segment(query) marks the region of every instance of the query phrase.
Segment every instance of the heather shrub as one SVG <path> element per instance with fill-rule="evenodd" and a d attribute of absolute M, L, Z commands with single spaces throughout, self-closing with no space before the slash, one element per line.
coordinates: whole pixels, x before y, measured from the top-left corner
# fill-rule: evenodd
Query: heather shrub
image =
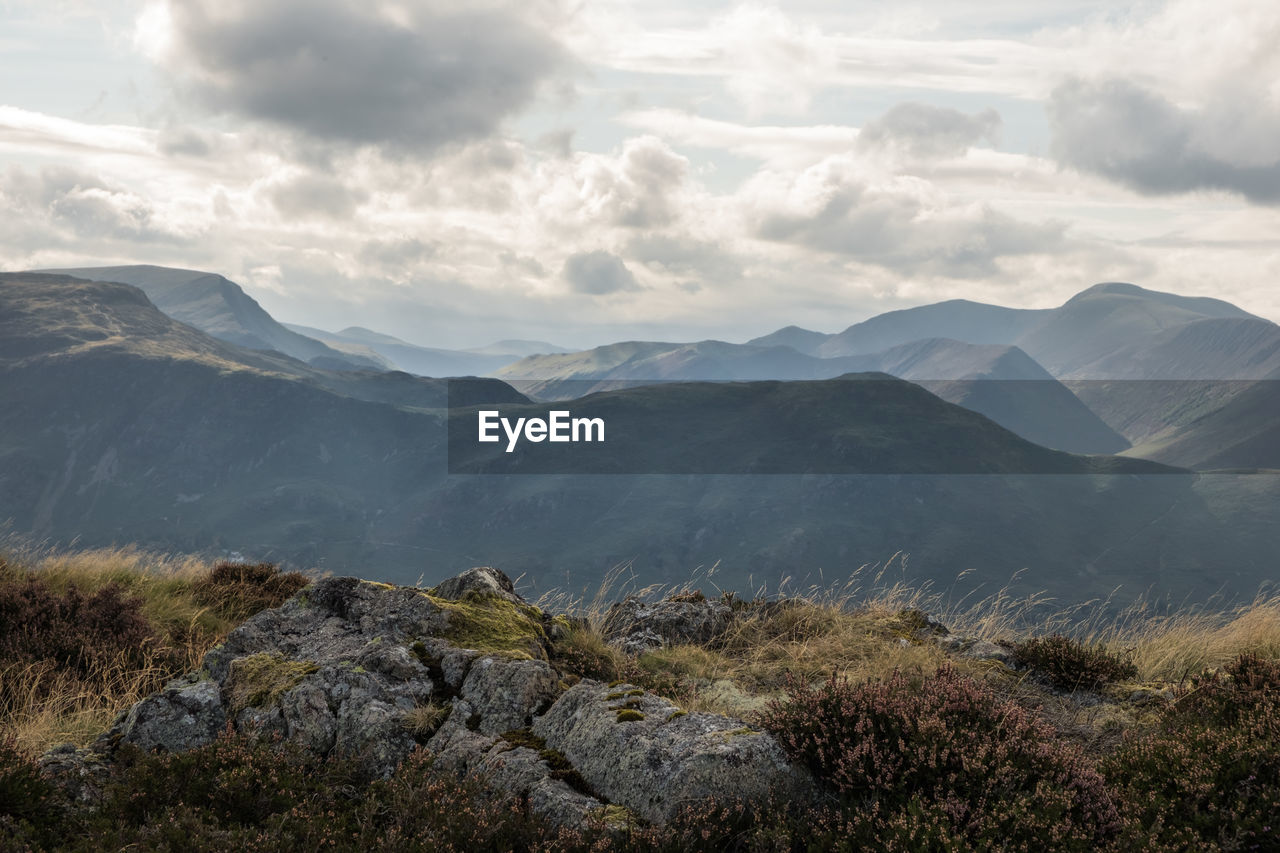
<path fill-rule="evenodd" d="M 299 572 L 282 573 L 273 563 L 235 563 L 223 561 L 216 564 L 208 575 L 195 582 L 193 589 L 196 600 L 208 605 L 220 608 L 233 619 L 242 620 L 262 610 L 277 607 L 309 583 L 308 577 Z"/>
<path fill-rule="evenodd" d="M 1221 672 L 1201 677 L 1162 717 L 1154 730 L 1131 736 L 1118 751 L 1104 762 L 1103 770 L 1118 796 L 1130 825 L 1127 840 L 1134 848 L 1141 842 L 1173 849 L 1280 850 L 1280 690 L 1280 662 L 1244 654 Z"/>
<path fill-rule="evenodd" d="M 68 676 L 85 679 L 108 667 L 122 664 L 139 668 L 155 663 L 159 641 L 142 612 L 140 599 L 126 596 L 118 585 L 109 583 L 87 596 L 74 585 L 59 594 L 38 578 L 0 575 L 0 661 L 10 665 L 50 661 Z"/>
<path fill-rule="evenodd" d="M 1093 689 L 1108 682 L 1136 677 L 1138 671 L 1134 665 L 1100 647 L 1086 645 L 1075 639 L 1059 634 L 1034 638 L 1014 644 L 1014 653 L 1017 660 L 1046 677 L 1054 686 L 1062 690 Z"/>
<path fill-rule="evenodd" d="M 834 675 L 820 687 L 790 682 L 785 700 L 773 702 L 759 720 L 794 758 L 802 762 L 846 804 L 857 838 L 884 850 L 1000 845 L 1008 849 L 1049 844 L 1056 850 L 1090 850 L 1115 833 L 1121 824 L 1103 780 L 1075 748 L 1055 738 L 1053 731 L 1020 707 L 1000 699 L 980 684 L 945 666 L 915 685 L 898 671 L 884 681 L 853 684 Z"/>
<path fill-rule="evenodd" d="M 0 849 L 21 849 L 40 846 L 51 839 L 59 816 L 51 787 L 40 775 L 37 767 L 29 755 L 20 750 L 12 737 L 0 737 Z"/>

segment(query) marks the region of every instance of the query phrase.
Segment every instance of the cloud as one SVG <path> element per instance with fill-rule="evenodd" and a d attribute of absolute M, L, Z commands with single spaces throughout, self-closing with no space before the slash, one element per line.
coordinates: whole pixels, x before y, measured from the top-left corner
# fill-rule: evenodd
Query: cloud
<path fill-rule="evenodd" d="M 638 289 L 638 285 L 634 276 L 619 257 L 607 251 L 596 250 L 572 254 L 565 261 L 563 273 L 564 278 L 574 291 L 597 295 L 603 295 L 621 291 Z"/>
<path fill-rule="evenodd" d="M 273 206 L 284 216 L 299 219 L 308 219 L 318 217 L 340 220 L 351 218 L 360 204 L 367 200 L 368 194 L 361 190 L 349 188 L 340 181 L 327 176 L 304 174 L 272 187 L 268 193 Z"/>
<path fill-rule="evenodd" d="M 1156 92 L 1125 80 L 1111 78 L 1096 81 L 1070 80 L 1056 88 L 1047 107 L 1053 138 L 1053 153 L 1062 164 L 1103 176 L 1146 194 L 1180 193 L 1198 190 L 1223 190 L 1240 194 L 1256 204 L 1280 205 L 1280 160 L 1274 143 L 1280 136 L 1280 114 L 1266 115 L 1265 102 L 1243 115 L 1226 103 L 1200 108 L 1180 107 Z M 1221 133 L 1231 127 L 1239 136 L 1230 149 L 1222 143 Z M 1265 140 L 1265 146 L 1248 145 L 1248 139 Z"/>
<path fill-rule="evenodd" d="M 1063 223 L 1024 223 L 983 203 L 955 204 L 922 179 L 902 177 L 884 180 L 860 173 L 851 158 L 829 158 L 797 175 L 760 173 L 745 188 L 751 229 L 758 238 L 848 256 L 858 261 L 908 275 L 926 274 L 969 279 L 999 275 L 1002 257 L 1061 251 L 1065 245 Z"/>
<path fill-rule="evenodd" d="M 504 119 L 531 103 L 540 85 L 564 65 L 567 57 L 547 22 L 536 17 L 549 8 L 547 3 L 489 2 L 433 2 L 371 3 L 355 0 L 159 0 L 140 18 L 135 40 L 151 56 L 174 73 L 193 94 L 210 107 L 295 130 L 315 141 L 384 146 L 395 151 L 429 152 L 449 143 L 480 138 L 493 133 Z"/>
<path fill-rule="evenodd" d="M 705 282 L 721 284 L 742 278 L 743 269 L 739 259 L 716 243 L 696 239 L 682 235 L 651 234 L 638 236 L 627 243 L 626 254 L 656 271 L 679 276 L 695 276 Z"/>
<path fill-rule="evenodd" d="M 1002 123 L 1001 117 L 993 108 L 971 115 L 953 109 L 914 102 L 906 102 L 894 106 L 883 115 L 866 123 L 858 135 L 858 145 L 862 148 L 888 148 L 899 149 L 910 156 L 925 159 L 943 158 L 962 155 L 971 147 L 983 141 L 997 142 Z"/>
<path fill-rule="evenodd" d="M 37 222 L 66 238 L 103 239 L 171 242 L 181 236 L 163 225 L 163 218 L 156 215 L 150 202 L 141 196 L 89 173 L 66 167 L 49 167 L 35 173 L 15 168 L 0 178 L 0 196 L 6 218 L 17 216 L 29 224 Z"/>

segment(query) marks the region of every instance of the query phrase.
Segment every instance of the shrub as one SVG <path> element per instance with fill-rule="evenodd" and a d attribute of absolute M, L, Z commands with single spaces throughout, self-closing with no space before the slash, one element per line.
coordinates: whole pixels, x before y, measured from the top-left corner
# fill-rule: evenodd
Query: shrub
<path fill-rule="evenodd" d="M 39 578 L 0 577 L 0 659 L 10 664 L 51 661 L 67 674 L 87 679 L 106 666 L 122 663 L 140 668 L 154 662 L 158 639 L 141 611 L 142 599 L 125 596 L 121 586 L 109 584 L 86 596 L 74 585 L 62 593 L 55 592 Z"/>
<path fill-rule="evenodd" d="M 195 583 L 193 591 L 197 600 L 210 606 L 219 607 L 234 619 L 242 620 L 262 610 L 277 607 L 308 584 L 308 578 L 300 572 L 281 573 L 274 563 L 233 563 L 224 561 L 216 564 L 208 575 Z"/>
<path fill-rule="evenodd" d="M 934 846 L 1052 844 L 1052 850 L 1092 849 L 1119 829 L 1120 819 L 1103 781 L 1074 747 L 1057 740 L 1049 728 L 1020 707 L 999 699 L 987 688 L 945 666 L 916 686 L 898 671 L 884 681 L 853 684 L 834 675 L 818 689 L 792 680 L 785 701 L 774 700 L 758 720 L 794 758 L 806 764 L 819 780 L 843 798 L 859 838 L 875 847 L 921 845 L 922 831 Z"/>
<path fill-rule="evenodd" d="M 1136 847 L 1141 843 L 1184 849 L 1276 849 L 1280 844 L 1280 673 L 1280 663 L 1245 654 L 1218 673 L 1202 676 L 1162 717 L 1155 730 L 1132 737 L 1102 765 L 1105 775 L 1119 794 L 1125 815 L 1129 819 L 1128 846 Z"/>
<path fill-rule="evenodd" d="M 1018 661 L 1042 674 L 1056 687 L 1063 690 L 1094 689 L 1103 684 L 1117 680 L 1136 677 L 1138 671 L 1134 665 L 1100 647 L 1087 645 L 1059 633 L 1046 637 L 1033 638 L 1014 645 L 1014 655 Z"/>
<path fill-rule="evenodd" d="M 10 736 L 0 738 L 0 849 L 22 849 L 28 847 L 38 847 L 52 837 L 58 814 L 53 789 L 41 776 L 33 760 L 17 746 L 15 739 Z"/>

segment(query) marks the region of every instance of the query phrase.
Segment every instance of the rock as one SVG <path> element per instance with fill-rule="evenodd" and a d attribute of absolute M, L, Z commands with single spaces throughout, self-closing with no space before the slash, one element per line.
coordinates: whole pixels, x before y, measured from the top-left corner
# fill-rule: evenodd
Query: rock
<path fill-rule="evenodd" d="M 714 641 L 724 634 L 732 624 L 733 610 L 725 601 L 706 599 L 665 600 L 658 602 L 643 602 L 633 597 L 612 605 L 604 617 L 602 629 L 606 639 L 626 653 L 635 655 L 662 646 L 684 644 L 706 644 Z"/>
<path fill-rule="evenodd" d="M 614 688 L 586 679 L 568 690 L 533 726 L 534 734 L 544 739 L 548 747 L 560 751 L 596 793 L 657 824 L 667 821 L 682 805 L 707 798 L 760 801 L 774 794 L 786 799 L 811 797 L 812 782 L 805 771 L 789 762 L 774 738 L 735 719 L 707 713 L 686 713 L 668 701 L 623 684 Z"/>
<path fill-rule="evenodd" d="M 226 723 L 226 715 L 218 684 L 209 680 L 195 680 L 191 675 L 171 682 L 160 692 L 137 703 L 132 707 L 120 727 L 120 740 L 137 746 L 147 752 L 157 748 L 171 751 L 182 751 L 205 745 L 216 739 Z"/>
<path fill-rule="evenodd" d="M 994 660 L 1007 665 L 1013 661 L 1013 654 L 1010 649 L 1000 644 L 978 638 L 955 635 L 949 635 L 938 639 L 939 646 L 948 651 L 961 657 L 973 659 Z"/>
<path fill-rule="evenodd" d="M 51 748 L 39 758 L 40 770 L 51 783 L 65 793 L 71 803 L 79 806 L 92 805 L 100 802 L 111 772 L 104 756 L 91 749 L 77 748 L 74 744 L 66 743 Z"/>
<path fill-rule="evenodd" d="M 476 567 L 444 581 L 432 590 L 432 594 L 436 597 L 454 601 L 460 601 L 469 594 L 485 596 L 496 596 L 513 603 L 524 603 L 523 599 L 516 593 L 512 582 L 508 576 L 500 570 L 490 567 Z"/>
<path fill-rule="evenodd" d="M 560 679 L 547 663 L 540 661 L 528 661 L 486 657 L 474 662 L 461 689 L 461 696 L 480 717 L 479 730 L 486 734 L 496 734 L 529 726 L 533 717 L 544 712 L 561 693 Z"/>

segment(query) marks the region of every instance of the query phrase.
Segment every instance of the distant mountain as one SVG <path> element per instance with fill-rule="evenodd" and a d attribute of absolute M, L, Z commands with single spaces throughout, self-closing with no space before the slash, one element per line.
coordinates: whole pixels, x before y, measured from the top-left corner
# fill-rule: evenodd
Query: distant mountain
<path fill-rule="evenodd" d="M 790 326 L 748 343 L 784 343 L 804 353 L 829 358 L 874 353 L 922 339 L 943 338 L 979 345 L 1015 345 L 1058 378 L 1135 379 L 1158 378 L 1249 378 L 1238 373 L 1248 366 L 1237 353 L 1275 325 L 1218 299 L 1179 296 L 1115 282 L 1092 286 L 1055 309 L 1016 309 L 964 300 L 952 300 L 881 314 L 829 336 Z M 1204 320 L 1249 321 L 1208 327 L 1178 339 L 1177 330 Z"/>
<path fill-rule="evenodd" d="M 1082 453 L 1117 453 L 1130 445 L 1017 347 L 967 344 L 951 340 L 930 339 L 897 346 L 881 353 L 839 358 L 818 358 L 801 354 L 788 346 L 739 345 L 716 341 L 682 344 L 628 341 L 578 353 L 529 357 L 499 370 L 496 375 L 528 394 L 545 399 L 570 399 L 594 392 L 668 381 L 718 381 L 827 379 L 851 372 L 877 371 L 917 382 L 944 399 L 985 415 L 1019 435 L 1048 447 Z"/>
<path fill-rule="evenodd" d="M 952 300 L 944 302 L 884 313 L 829 336 L 811 351 L 824 358 L 874 353 L 921 339 L 946 338 L 973 344 L 1011 345 L 1018 342 L 1021 335 L 1045 318 L 1046 311 L 1009 308 L 964 300 Z"/>
<path fill-rule="evenodd" d="M 1180 327 L 1206 319 L 1260 319 L 1226 302 L 1216 299 L 1187 297 L 1147 290 L 1131 284 L 1107 283 L 1094 286 L 1073 297 L 1057 309 L 1042 313 L 1038 321 L 1019 335 L 1015 342 L 1052 373 L 1060 378 L 1135 379 L 1158 378 L 1147 371 L 1155 366 L 1165 378 L 1196 379 L 1207 370 L 1216 371 L 1220 368 L 1193 359 L 1185 366 L 1196 375 L 1168 376 L 1163 367 L 1150 361 L 1115 357 L 1123 350 L 1131 354 L 1168 339 L 1160 337 Z M 1212 378 L 1234 378 L 1220 373 Z"/>
<path fill-rule="evenodd" d="M 880 373 L 856 373 L 820 381 L 688 382 L 656 384 L 592 394 L 572 402 L 573 417 L 598 418 L 611 426 L 605 442 L 586 445 L 528 443 L 509 452 L 503 443 L 479 444 L 475 439 L 476 410 L 454 408 L 449 417 L 461 425 L 451 431 L 450 470 L 469 473 L 795 474 L 864 473 L 897 474 L 996 474 L 1163 473 L 1164 469 L 1147 461 L 1104 456 L 1079 456 L 1035 445 L 974 412 L 944 401 L 915 384 Z M 562 409 L 565 403 L 536 403 L 503 408 L 505 418 L 548 418 L 550 409 Z M 741 426 L 743 435 L 731 435 Z"/>
<path fill-rule="evenodd" d="M 770 334 L 750 340 L 746 344 L 753 346 L 765 347 L 786 346 L 808 355 L 816 355 L 817 347 L 827 339 L 830 335 L 805 329 L 792 325 L 778 330 Z"/>
<path fill-rule="evenodd" d="M 45 270 L 41 272 L 69 275 L 89 280 L 121 282 L 141 288 L 158 308 L 169 316 L 221 340 L 252 349 L 277 351 L 305 362 L 332 369 L 384 370 L 390 367 L 384 361 L 367 355 L 339 351 L 321 342 L 289 330 L 275 320 L 236 284 L 220 275 L 205 272 L 147 265 Z"/>
<path fill-rule="evenodd" d="M 56 545 L 132 543 L 168 550 L 223 552 L 405 582 L 439 580 L 468 565 L 497 563 L 537 590 L 594 587 L 611 567 L 628 562 L 646 583 L 685 581 L 695 567 L 720 563 L 715 582 L 726 589 L 821 581 L 904 550 L 911 554 L 909 578 L 963 595 L 975 587 L 992 594 L 1021 571 L 1011 594 L 1043 590 L 1069 604 L 1122 589 L 1116 601 L 1144 592 L 1202 597 L 1220 589 L 1251 597 L 1261 579 L 1274 577 L 1280 478 L 1142 473 L 1157 470 L 1143 460 L 1085 459 L 1036 447 L 974 413 L 941 401 L 917 386 L 889 378 L 782 383 L 667 383 L 564 402 L 555 407 L 605 417 L 609 432 L 600 461 L 645 469 L 645 474 L 574 473 L 587 457 L 546 458 L 570 445 L 525 444 L 509 455 L 492 445 L 448 446 L 447 437 L 475 436 L 475 407 L 491 405 L 509 415 L 547 411 L 495 380 L 439 381 L 395 373 L 330 372 L 276 353 L 245 350 L 175 322 L 131 286 L 28 274 L 0 276 L 0 516 L 8 530 Z M 948 477 L 932 470 L 989 472 Z M 760 472 L 698 476 L 687 471 Z M 485 468 L 483 477 L 448 471 Z M 447 388 L 454 409 L 440 408 Z"/>
<path fill-rule="evenodd" d="M 519 339 L 504 339 L 482 347 L 471 348 L 464 351 L 479 354 L 526 357 L 532 355 L 570 352 L 568 348 L 545 342 Z"/>
<path fill-rule="evenodd" d="M 479 376 L 489 374 L 524 357 L 518 353 L 487 352 L 478 350 L 454 350 L 424 347 L 412 344 L 395 337 L 360 327 L 349 327 L 335 333 L 291 324 L 290 329 L 309 335 L 334 347 L 362 348 L 385 360 L 397 369 L 421 376 L 441 377 Z M 535 342 L 508 342 L 518 346 Z M 496 345 L 482 349 L 487 350 Z"/>

